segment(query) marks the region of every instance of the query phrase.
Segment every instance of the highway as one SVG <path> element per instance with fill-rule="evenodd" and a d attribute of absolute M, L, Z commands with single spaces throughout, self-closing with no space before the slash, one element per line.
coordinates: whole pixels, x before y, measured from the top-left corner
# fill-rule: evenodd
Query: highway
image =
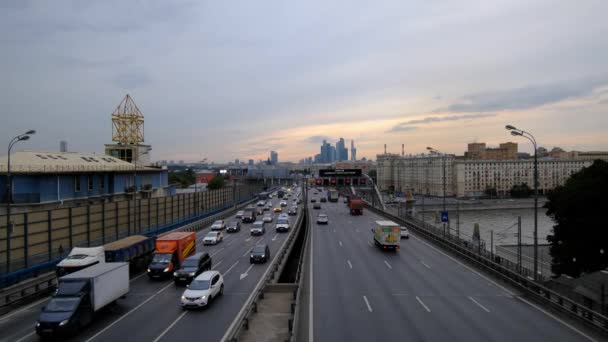
<path fill-rule="evenodd" d="M 315 342 L 332 341 L 454 341 L 586 341 L 593 340 L 527 302 L 514 290 L 505 288 L 412 234 L 409 240 L 402 239 L 402 248 L 396 252 L 381 250 L 373 244 L 371 229 L 381 217 L 365 209 L 363 216 L 351 216 L 341 197 L 338 203 L 322 203 L 322 210 L 312 210 L 311 198 L 319 199 L 322 195 L 310 189 L 308 205 L 311 213 L 312 243 L 312 330 Z M 317 225 L 315 218 L 320 211 L 329 215 L 329 225 Z"/>
<path fill-rule="evenodd" d="M 207 308 L 195 311 L 183 311 L 179 304 L 179 299 L 186 287 L 176 287 L 172 280 L 151 280 L 144 274 L 131 278 L 130 291 L 126 299 L 120 299 L 114 308 L 101 313 L 91 325 L 69 340 L 76 341 L 149 341 L 199 340 L 218 341 L 222 338 L 228 328 L 257 284 L 270 263 L 250 265 L 249 252 L 256 243 L 269 243 L 272 259 L 276 257 L 277 252 L 288 237 L 288 233 L 275 233 L 274 226 L 278 212 L 272 224 L 266 223 L 266 233 L 261 236 L 251 237 L 249 231 L 250 224 L 242 224 L 241 231 L 236 233 L 225 233 L 224 241 L 215 246 L 202 246 L 202 240 L 209 227 L 197 233 L 197 251 L 206 250 L 212 255 L 213 269 L 219 270 L 224 277 L 225 285 L 224 295 L 216 300 Z M 46 302 L 46 298 L 0 318 L 0 341 L 22 342 L 39 340 L 33 328 L 39 312 Z M 273 207 L 278 207 L 280 199 L 272 198 Z M 295 223 L 297 216 L 290 216 L 290 222 Z M 285 210 L 292 204 L 293 195 L 289 199 L 289 205 Z M 298 210 L 298 216 L 304 211 Z"/>

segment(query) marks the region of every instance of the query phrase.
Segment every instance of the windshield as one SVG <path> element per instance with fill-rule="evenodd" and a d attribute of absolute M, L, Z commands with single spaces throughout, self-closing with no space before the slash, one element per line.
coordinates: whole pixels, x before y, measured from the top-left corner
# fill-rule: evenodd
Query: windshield
<path fill-rule="evenodd" d="M 210 280 L 196 280 L 192 281 L 189 287 L 190 290 L 205 290 L 209 289 L 210 284 Z"/>
<path fill-rule="evenodd" d="M 327 218 L 327 215 L 323 214 L 318 215 L 319 218 Z"/>
<path fill-rule="evenodd" d="M 183 268 L 186 268 L 197 267 L 198 265 L 199 260 L 197 259 L 185 259 L 182 265 Z"/>
<path fill-rule="evenodd" d="M 83 254 L 76 254 L 74 255 L 70 255 L 65 259 L 83 259 L 89 257 L 89 255 Z"/>
<path fill-rule="evenodd" d="M 162 254 L 154 254 L 152 261 L 152 263 L 167 263 L 171 262 L 172 256 L 172 254 L 164 253 L 160 253 Z"/>
<path fill-rule="evenodd" d="M 51 312 L 70 312 L 75 310 L 80 301 L 80 297 L 68 298 L 55 297 L 50 300 L 46 306 L 44 311 Z"/>
<path fill-rule="evenodd" d="M 216 232 L 210 232 L 205 236 L 208 237 L 213 238 L 217 236 L 218 233 Z"/>
<path fill-rule="evenodd" d="M 265 253 L 265 246 L 257 246 L 253 248 L 252 253 Z"/>
<path fill-rule="evenodd" d="M 214 225 L 220 225 L 224 222 L 220 221 L 216 221 L 215 220 Z"/>
<path fill-rule="evenodd" d="M 290 222 L 286 219 L 278 219 L 277 222 L 279 224 L 287 224 Z"/>
<path fill-rule="evenodd" d="M 232 221 L 228 223 L 228 226 L 237 226 L 238 222 L 236 221 Z"/>
<path fill-rule="evenodd" d="M 253 228 L 261 228 L 263 227 L 263 223 L 261 222 L 256 222 L 253 224 Z"/>

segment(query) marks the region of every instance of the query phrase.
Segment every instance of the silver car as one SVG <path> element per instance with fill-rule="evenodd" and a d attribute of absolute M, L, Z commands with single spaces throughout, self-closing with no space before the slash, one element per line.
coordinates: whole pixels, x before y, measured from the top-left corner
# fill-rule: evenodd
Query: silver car
<path fill-rule="evenodd" d="M 192 308 L 198 308 L 206 306 L 211 303 L 212 300 L 223 294 L 224 288 L 224 279 L 218 271 L 206 271 L 198 276 L 189 284 L 181 297 L 180 303 L 183 309 Z"/>
<path fill-rule="evenodd" d="M 321 213 L 317 215 L 317 224 L 328 224 L 328 218 L 327 214 Z"/>
<path fill-rule="evenodd" d="M 267 223 L 269 223 L 273 221 L 273 215 L 271 214 L 265 214 L 263 217 L 263 221 Z"/>

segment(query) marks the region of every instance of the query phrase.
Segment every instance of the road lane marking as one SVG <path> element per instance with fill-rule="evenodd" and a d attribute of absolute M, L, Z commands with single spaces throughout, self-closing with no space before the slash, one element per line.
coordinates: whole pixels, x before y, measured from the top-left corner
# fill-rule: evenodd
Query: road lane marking
<path fill-rule="evenodd" d="M 347 260 L 347 262 L 350 268 L 352 269 L 353 268 L 350 260 Z"/>
<path fill-rule="evenodd" d="M 422 260 L 419 261 L 423 264 L 423 265 L 429 269 L 431 269 L 431 267 Z"/>
<path fill-rule="evenodd" d="M 211 254 L 209 255 L 212 257 L 220 252 L 225 249 L 223 246 L 222 248 Z"/>
<path fill-rule="evenodd" d="M 26 306 L 19 310 L 13 312 L 7 315 L 0 318 L 0 322 L 1 322 L 19 313 L 29 309 L 32 307 L 37 305 L 45 301 L 50 299 L 50 297 L 46 297 L 37 301 Z"/>
<path fill-rule="evenodd" d="M 157 338 L 152 341 L 154 342 L 158 342 L 172 327 L 188 313 L 188 311 L 184 311 L 175 321 L 160 334 Z"/>
<path fill-rule="evenodd" d="M 248 274 L 248 273 L 254 265 L 255 264 L 251 264 L 249 268 L 243 273 L 240 276 L 240 280 L 241 280 L 249 275 Z"/>
<path fill-rule="evenodd" d="M 339 245 L 342 247 L 343 246 L 341 241 L 339 241 Z"/>
<path fill-rule="evenodd" d="M 225 278 L 226 274 L 227 274 L 237 265 L 239 261 L 237 260 L 226 272 L 225 271 L 223 275 Z"/>
<path fill-rule="evenodd" d="M 373 247 L 371 242 L 369 241 L 367 241 L 368 245 Z"/>
<path fill-rule="evenodd" d="M 151 300 L 166 289 L 173 285 L 173 282 L 168 282 L 170 283 L 166 286 L 162 288 L 153 295 L 146 300 L 135 307 L 104 328 L 88 339 L 84 342 L 89 342 L 91 341 L 103 333 L 122 320 L 132 313 Z"/>
<path fill-rule="evenodd" d="M 25 340 L 30 337 L 36 333 L 37 332 L 33 331 L 17 340 L 14 342 L 20 342 Z"/>
<path fill-rule="evenodd" d="M 222 260 L 221 260 L 215 264 L 213 268 L 215 270 L 217 270 L 217 267 L 224 261 Z"/>
<path fill-rule="evenodd" d="M 367 306 L 369 312 L 373 312 L 372 307 L 371 307 L 369 302 L 366 296 L 364 294 L 363 298 Z"/>
<path fill-rule="evenodd" d="M 385 259 L 384 262 L 389 269 L 392 269 L 392 267 Z"/>
<path fill-rule="evenodd" d="M 253 238 L 250 237 L 245 240 L 247 242 L 251 240 Z"/>
<path fill-rule="evenodd" d="M 416 297 L 417 301 L 423 306 L 426 311 L 430 313 L 431 311 L 425 304 L 417 295 Z"/>
<path fill-rule="evenodd" d="M 467 297 L 472 301 L 472 302 L 476 304 L 484 310 L 489 313 L 491 311 L 488 309 L 473 298 L 470 296 Z"/>
<path fill-rule="evenodd" d="M 250 253 L 250 251 L 248 250 L 241 256 L 243 257 L 247 256 L 246 255 Z"/>
<path fill-rule="evenodd" d="M 271 241 L 276 241 L 277 238 L 279 234 L 277 232 L 274 237 L 273 237 Z"/>

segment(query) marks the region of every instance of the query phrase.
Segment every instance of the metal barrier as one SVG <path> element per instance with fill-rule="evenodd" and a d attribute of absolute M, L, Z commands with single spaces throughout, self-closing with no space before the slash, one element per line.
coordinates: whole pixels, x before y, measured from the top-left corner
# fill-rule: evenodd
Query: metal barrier
<path fill-rule="evenodd" d="M 296 272 L 296 284 L 297 288 L 294 294 L 294 304 L 292 304 L 291 310 L 294 315 L 292 322 L 290 326 L 290 341 L 295 342 L 297 338 L 300 327 L 300 322 L 299 311 L 298 306 L 301 299 L 302 284 L 303 280 L 302 273 L 302 268 L 304 264 L 303 258 L 308 244 L 308 237 L 310 233 L 311 225 L 310 226 L 311 218 L 307 216 L 306 225 L 306 234 L 304 238 L 305 242 L 300 252 L 298 268 Z M 308 215 L 307 211 L 308 211 L 306 206 L 306 215 Z"/>
<path fill-rule="evenodd" d="M 287 253 L 287 246 L 291 246 L 301 227 L 303 218 L 307 213 L 305 209 L 302 209 L 302 213 L 298 217 L 296 224 L 288 237 L 280 248 L 277 256 L 271 263 L 254 289 L 241 310 L 234 319 L 221 341 L 237 342 L 242 330 L 243 329 L 249 329 L 249 319 L 252 313 L 257 312 L 257 306 L 259 301 L 264 298 L 264 289 L 274 278 L 279 266 Z M 306 208 L 306 203 L 304 200 L 302 207 Z"/>
<path fill-rule="evenodd" d="M 587 308 L 580 304 L 549 289 L 529 278 L 525 277 L 485 256 L 448 239 L 444 238 L 443 234 L 437 232 L 420 226 L 409 221 L 398 217 L 378 208 L 373 207 L 366 203 L 368 209 L 382 216 L 390 219 L 403 225 L 412 230 L 441 247 L 446 249 L 476 266 L 490 273 L 504 281 L 522 290 L 532 298 L 538 302 L 548 306 L 571 317 L 604 334 L 608 335 L 608 318 L 600 313 Z"/>

